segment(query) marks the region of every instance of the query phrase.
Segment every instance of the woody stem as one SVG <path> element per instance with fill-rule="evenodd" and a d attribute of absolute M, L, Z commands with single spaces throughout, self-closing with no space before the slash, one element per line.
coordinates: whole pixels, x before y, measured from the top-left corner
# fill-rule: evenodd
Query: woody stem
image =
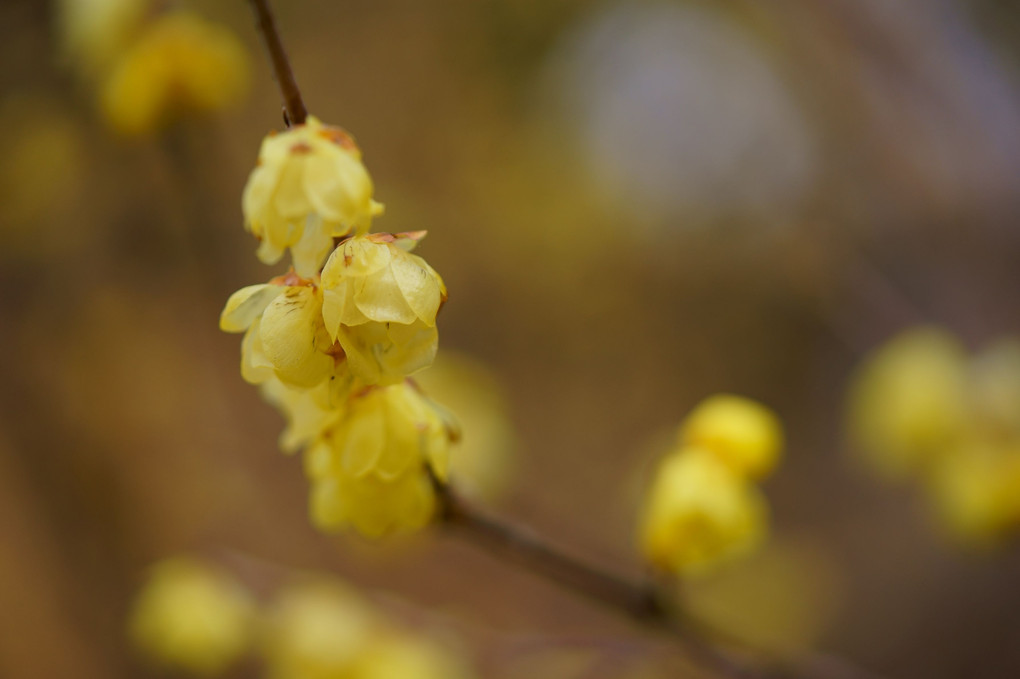
<path fill-rule="evenodd" d="M 433 478 L 439 500 L 441 522 L 449 531 L 503 561 L 509 562 L 625 615 L 638 623 L 669 635 L 680 644 L 692 660 L 722 676 L 745 679 L 766 677 L 766 673 L 751 667 L 706 640 L 680 623 L 661 597 L 658 588 L 651 582 L 632 580 L 588 563 L 545 541 L 528 529 L 508 523 L 480 511 L 455 492 L 450 486 Z"/>
<path fill-rule="evenodd" d="M 282 42 L 267 0 L 250 0 L 256 19 L 257 27 L 265 42 L 273 70 L 282 95 L 286 119 L 289 125 L 300 125 L 305 123 L 308 114 Z"/>

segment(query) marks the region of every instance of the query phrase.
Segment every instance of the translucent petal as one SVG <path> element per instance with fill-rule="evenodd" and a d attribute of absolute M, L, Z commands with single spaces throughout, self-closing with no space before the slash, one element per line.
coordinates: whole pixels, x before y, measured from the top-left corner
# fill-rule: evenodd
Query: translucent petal
<path fill-rule="evenodd" d="M 246 226 L 260 225 L 264 222 L 266 210 L 270 204 L 279 174 L 279 166 L 275 164 L 263 164 L 252 171 L 246 184 L 242 196 L 242 210 L 245 218 Z M 252 229 L 258 235 L 260 230 Z"/>
<path fill-rule="evenodd" d="M 306 222 L 303 234 L 292 247 L 292 255 L 295 270 L 299 276 L 310 278 L 318 273 L 321 265 L 334 246 L 332 237 L 323 230 L 322 220 L 310 215 Z"/>
<path fill-rule="evenodd" d="M 409 307 L 418 318 L 427 324 L 433 324 L 440 305 L 442 294 L 441 282 L 431 269 L 421 258 L 413 255 L 405 254 L 393 258 L 391 269 L 396 283 Z"/>
<path fill-rule="evenodd" d="M 303 179 L 304 163 L 292 158 L 282 166 L 274 195 L 273 206 L 283 218 L 303 220 L 312 210 L 305 192 Z"/>
<path fill-rule="evenodd" d="M 304 387 L 312 387 L 327 379 L 333 368 L 333 358 L 322 351 L 322 344 L 326 334 L 322 324 L 321 305 L 316 296 L 314 289 L 307 287 L 289 287 L 269 304 L 263 314 L 260 327 L 260 334 L 266 357 L 273 365 L 277 375 L 284 383 Z"/>
<path fill-rule="evenodd" d="M 333 253 L 327 262 L 322 273 L 322 283 L 324 287 L 333 287 L 343 278 L 354 278 L 368 276 L 380 271 L 390 263 L 391 253 L 389 246 L 385 244 L 372 243 L 366 236 L 356 236 L 343 241 Z"/>
<path fill-rule="evenodd" d="M 373 390 L 352 403 L 351 410 L 338 435 L 340 450 L 340 463 L 344 473 L 359 478 L 371 473 L 382 456 L 388 444 L 386 437 L 384 403 L 379 390 Z"/>
<path fill-rule="evenodd" d="M 263 238 L 260 242 L 256 252 L 258 259 L 265 264 L 271 265 L 277 263 L 282 257 L 284 253 L 284 249 L 279 247 L 267 238 Z"/>
<path fill-rule="evenodd" d="M 250 384 L 259 384 L 266 381 L 274 376 L 273 367 L 266 357 L 262 345 L 260 331 L 260 322 L 257 317 L 253 322 L 244 336 L 242 342 L 241 370 L 242 378 Z"/>
<path fill-rule="evenodd" d="M 264 310 L 267 305 L 278 295 L 283 292 L 283 286 L 268 284 L 257 284 L 240 289 L 229 298 L 221 314 L 220 321 L 220 330 L 236 333 L 245 331 Z"/>
<path fill-rule="evenodd" d="M 335 147 L 335 151 L 318 153 L 305 159 L 305 188 L 308 198 L 314 209 L 328 221 L 337 222 L 349 227 L 370 215 L 371 207 L 372 182 L 361 161 L 345 150 Z"/>
<path fill-rule="evenodd" d="M 414 311 L 410 306 L 399 286 L 394 274 L 392 265 L 371 276 L 361 279 L 356 285 L 355 302 L 359 310 L 368 318 L 373 321 L 409 324 L 415 321 L 417 317 Z"/>

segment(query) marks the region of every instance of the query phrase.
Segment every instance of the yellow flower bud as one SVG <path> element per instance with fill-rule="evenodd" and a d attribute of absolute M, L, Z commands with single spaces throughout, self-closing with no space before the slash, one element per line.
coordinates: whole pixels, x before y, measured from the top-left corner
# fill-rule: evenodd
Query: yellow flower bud
<path fill-rule="evenodd" d="M 897 336 L 880 348 L 860 367 L 852 384 L 849 399 L 849 430 L 855 442 L 877 470 L 891 478 L 900 478 L 921 470 L 958 441 L 966 428 L 969 415 L 967 400 L 965 352 L 957 340 L 944 330 L 926 327 L 909 330 Z"/>
<path fill-rule="evenodd" d="M 943 527 L 958 540 L 975 546 L 990 545 L 1020 528 L 1020 450 L 973 442 L 950 451 L 935 464 L 925 478 L 929 498 Z"/>
<path fill-rule="evenodd" d="M 451 433 L 429 401 L 407 382 L 388 386 L 371 388 L 351 398 L 339 422 L 307 451 L 306 467 L 313 480 L 310 508 L 313 521 L 321 530 L 335 530 L 350 525 L 366 536 L 375 537 L 391 533 L 411 531 L 422 527 L 431 519 L 435 508 L 435 498 L 428 467 L 441 479 L 446 477 Z"/>
<path fill-rule="evenodd" d="M 762 541 L 767 531 L 768 512 L 766 502 L 756 487 L 737 474 L 713 453 L 696 448 L 687 448 L 669 455 L 661 462 L 646 500 L 640 530 L 641 549 L 646 560 L 661 571 L 683 575 L 696 575 L 709 571 L 721 563 L 748 553 Z"/>
<path fill-rule="evenodd" d="M 130 634 L 135 644 L 155 660 L 204 675 L 220 674 L 247 651 L 253 639 L 254 604 L 247 592 L 228 576 L 211 566 L 189 558 L 176 558 L 160 562 L 152 568 L 151 575 L 135 602 L 130 622 Z"/>
<path fill-rule="evenodd" d="M 970 370 L 971 389 L 976 413 L 976 426 L 980 427 L 986 436 L 997 439 L 1020 439 L 1020 340 L 1009 338 L 996 341 L 972 359 Z"/>
<path fill-rule="evenodd" d="M 90 78 L 95 76 L 108 66 L 125 47 L 138 29 L 149 6 L 149 0 L 60 0 L 57 9 L 58 30 L 63 56 L 84 76 Z"/>
<path fill-rule="evenodd" d="M 743 397 L 723 394 L 707 398 L 689 414 L 681 427 L 680 436 L 681 446 L 699 447 L 715 454 L 737 473 L 755 479 L 765 476 L 772 470 L 778 461 L 783 444 L 782 426 L 773 412 L 761 404 Z"/>
<path fill-rule="evenodd" d="M 311 580 L 290 585 L 280 591 L 266 626 L 263 648 L 268 678 L 274 679 L 337 679 L 343 677 L 356 677 L 355 671 L 367 645 L 378 634 L 379 622 L 357 593 L 335 582 Z"/>
<path fill-rule="evenodd" d="M 361 160 L 361 153 L 351 138 L 339 128 L 325 126 L 315 117 L 309 116 L 306 123 L 269 136 L 263 141 L 256 167 L 249 178 L 241 201 L 247 227 L 261 242 L 257 253 L 261 261 L 271 265 L 280 259 L 287 248 L 291 248 L 296 272 L 305 277 L 314 275 L 333 247 L 333 238 L 345 236 L 353 230 L 366 231 L 373 216 L 381 212 L 382 206 L 372 200 L 373 188 L 371 179 Z"/>
<path fill-rule="evenodd" d="M 103 86 L 100 99 L 101 108 L 109 124 L 120 133 L 135 135 L 151 133 L 180 114 L 203 114 L 223 109 L 240 99 L 248 87 L 249 67 L 244 47 L 231 32 L 186 11 L 173 11 L 161 15 L 151 21 L 130 48 L 121 55 Z"/>

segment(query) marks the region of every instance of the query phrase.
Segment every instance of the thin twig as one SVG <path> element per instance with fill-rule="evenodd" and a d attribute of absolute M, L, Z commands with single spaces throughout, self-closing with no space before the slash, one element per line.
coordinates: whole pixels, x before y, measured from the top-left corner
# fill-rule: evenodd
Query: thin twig
<path fill-rule="evenodd" d="M 257 22 L 257 27 L 263 38 L 269 53 L 270 61 L 283 98 L 285 115 L 289 126 L 304 124 L 308 114 L 283 45 L 267 0 L 250 0 Z"/>
<path fill-rule="evenodd" d="M 654 581 L 629 579 L 586 562 L 545 541 L 528 529 L 509 523 L 480 511 L 446 484 L 432 477 L 440 505 L 440 522 L 452 533 L 500 559 L 514 564 L 626 616 L 657 633 L 667 636 L 684 651 L 690 660 L 720 675 L 736 679 L 798 678 L 831 679 L 880 679 L 877 675 L 853 666 L 842 660 L 819 654 L 806 654 L 795 659 L 777 657 L 768 652 L 753 648 L 684 615 L 663 597 L 661 589 Z"/>
<path fill-rule="evenodd" d="M 469 504 L 448 485 L 433 479 L 439 497 L 441 522 L 452 532 L 499 558 L 512 563 L 625 615 L 645 626 L 666 634 L 681 645 L 690 658 L 706 668 L 735 679 L 763 678 L 770 675 L 751 666 L 695 634 L 674 615 L 653 583 L 634 581 L 589 564 L 548 543 L 530 531 L 484 514 Z"/>

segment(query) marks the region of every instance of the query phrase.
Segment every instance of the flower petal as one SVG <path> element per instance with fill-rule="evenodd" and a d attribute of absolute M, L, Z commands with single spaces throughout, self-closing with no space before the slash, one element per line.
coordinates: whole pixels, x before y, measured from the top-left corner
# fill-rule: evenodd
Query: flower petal
<path fill-rule="evenodd" d="M 245 287 L 233 293 L 227 302 L 221 314 L 220 321 L 220 329 L 225 332 L 237 333 L 245 331 L 264 310 L 269 303 L 278 295 L 284 291 L 282 286 L 267 284 L 258 284 Z"/>

